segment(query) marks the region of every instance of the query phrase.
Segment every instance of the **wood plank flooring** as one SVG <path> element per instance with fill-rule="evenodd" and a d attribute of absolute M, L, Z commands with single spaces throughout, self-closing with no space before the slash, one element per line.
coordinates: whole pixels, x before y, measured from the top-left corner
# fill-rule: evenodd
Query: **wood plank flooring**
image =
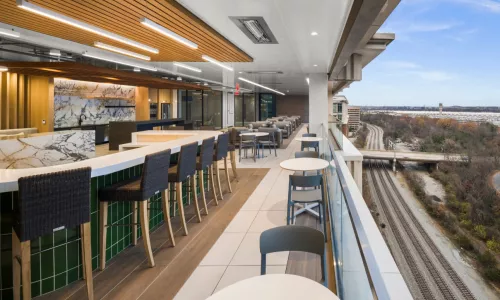
<path fill-rule="evenodd" d="M 225 192 L 223 201 L 219 200 L 219 207 L 210 200 L 209 207 L 209 216 L 202 210 L 202 222 L 198 223 L 194 213 L 193 205 L 186 207 L 186 218 L 188 222 L 189 235 L 183 237 L 179 217 L 173 217 L 172 222 L 176 239 L 176 247 L 171 246 L 165 226 L 161 226 L 151 234 L 151 241 L 156 265 L 153 269 L 148 267 L 141 241 L 137 246 L 129 248 L 108 263 L 107 268 L 103 271 L 94 271 L 94 299 L 172 299 L 200 262 L 267 173 L 269 169 L 260 169 L 238 169 L 239 179 L 235 181 L 231 175 L 233 194 L 226 193 L 227 185 L 222 175 L 221 182 Z M 79 281 L 69 286 L 38 298 L 40 299 L 87 299 L 83 281 Z"/>

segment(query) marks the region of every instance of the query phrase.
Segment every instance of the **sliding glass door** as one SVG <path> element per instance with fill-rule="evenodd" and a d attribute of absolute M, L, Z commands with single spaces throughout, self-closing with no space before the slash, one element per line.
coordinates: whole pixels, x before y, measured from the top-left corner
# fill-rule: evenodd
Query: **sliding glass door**
<path fill-rule="evenodd" d="M 248 123 L 256 121 L 256 111 L 255 94 L 242 94 L 235 97 L 235 106 L 234 110 L 235 116 L 235 126 L 241 127 L 242 126 L 246 126 Z"/>

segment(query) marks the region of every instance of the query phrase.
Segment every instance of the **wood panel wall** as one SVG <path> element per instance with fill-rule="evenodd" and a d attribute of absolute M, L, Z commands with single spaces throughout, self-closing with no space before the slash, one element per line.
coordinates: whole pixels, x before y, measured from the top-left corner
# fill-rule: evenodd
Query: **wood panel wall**
<path fill-rule="evenodd" d="M 149 89 L 146 87 L 136 87 L 135 96 L 136 118 L 137 121 L 148 120 L 150 119 L 150 108 L 148 98 L 149 100 Z"/>
<path fill-rule="evenodd" d="M 41 132 L 53 131 L 54 107 L 54 92 L 53 79 L 48 77 L 30 76 L 15 73 L 5 72 L 0 72 L 0 129 L 11 129 L 35 127 Z"/>

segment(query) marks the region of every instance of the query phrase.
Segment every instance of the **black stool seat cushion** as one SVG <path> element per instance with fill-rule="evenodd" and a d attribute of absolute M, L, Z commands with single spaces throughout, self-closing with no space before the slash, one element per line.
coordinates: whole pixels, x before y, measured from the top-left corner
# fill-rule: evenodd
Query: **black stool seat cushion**
<path fill-rule="evenodd" d="M 142 199 L 142 193 L 140 183 L 142 178 L 138 177 L 139 178 L 134 178 L 114 184 L 110 186 L 99 189 L 98 197 L 100 201 L 107 201 L 105 202 L 114 201 L 135 201 L 148 200 L 146 199 Z"/>

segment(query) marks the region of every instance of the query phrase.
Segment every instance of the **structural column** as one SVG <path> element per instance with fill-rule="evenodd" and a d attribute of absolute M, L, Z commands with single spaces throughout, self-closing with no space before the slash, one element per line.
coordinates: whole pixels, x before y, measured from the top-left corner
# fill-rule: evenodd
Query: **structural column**
<path fill-rule="evenodd" d="M 310 132 L 315 133 L 321 132 L 321 125 L 324 125 L 325 131 L 328 127 L 328 99 L 329 95 L 328 82 L 328 77 L 326 73 L 319 73 L 315 74 L 310 74 L 309 79 L 309 122 Z"/>
<path fill-rule="evenodd" d="M 234 126 L 234 93 L 225 91 L 223 91 L 223 98 L 222 113 L 223 117 L 222 124 L 223 127 Z M 234 87 L 235 83 L 234 73 L 227 70 L 223 70 L 223 83 L 225 86 Z"/>
<path fill-rule="evenodd" d="M 362 195 L 363 189 L 363 183 L 362 174 L 363 176 L 362 169 L 362 161 L 353 161 L 354 167 L 354 179 Z"/>

